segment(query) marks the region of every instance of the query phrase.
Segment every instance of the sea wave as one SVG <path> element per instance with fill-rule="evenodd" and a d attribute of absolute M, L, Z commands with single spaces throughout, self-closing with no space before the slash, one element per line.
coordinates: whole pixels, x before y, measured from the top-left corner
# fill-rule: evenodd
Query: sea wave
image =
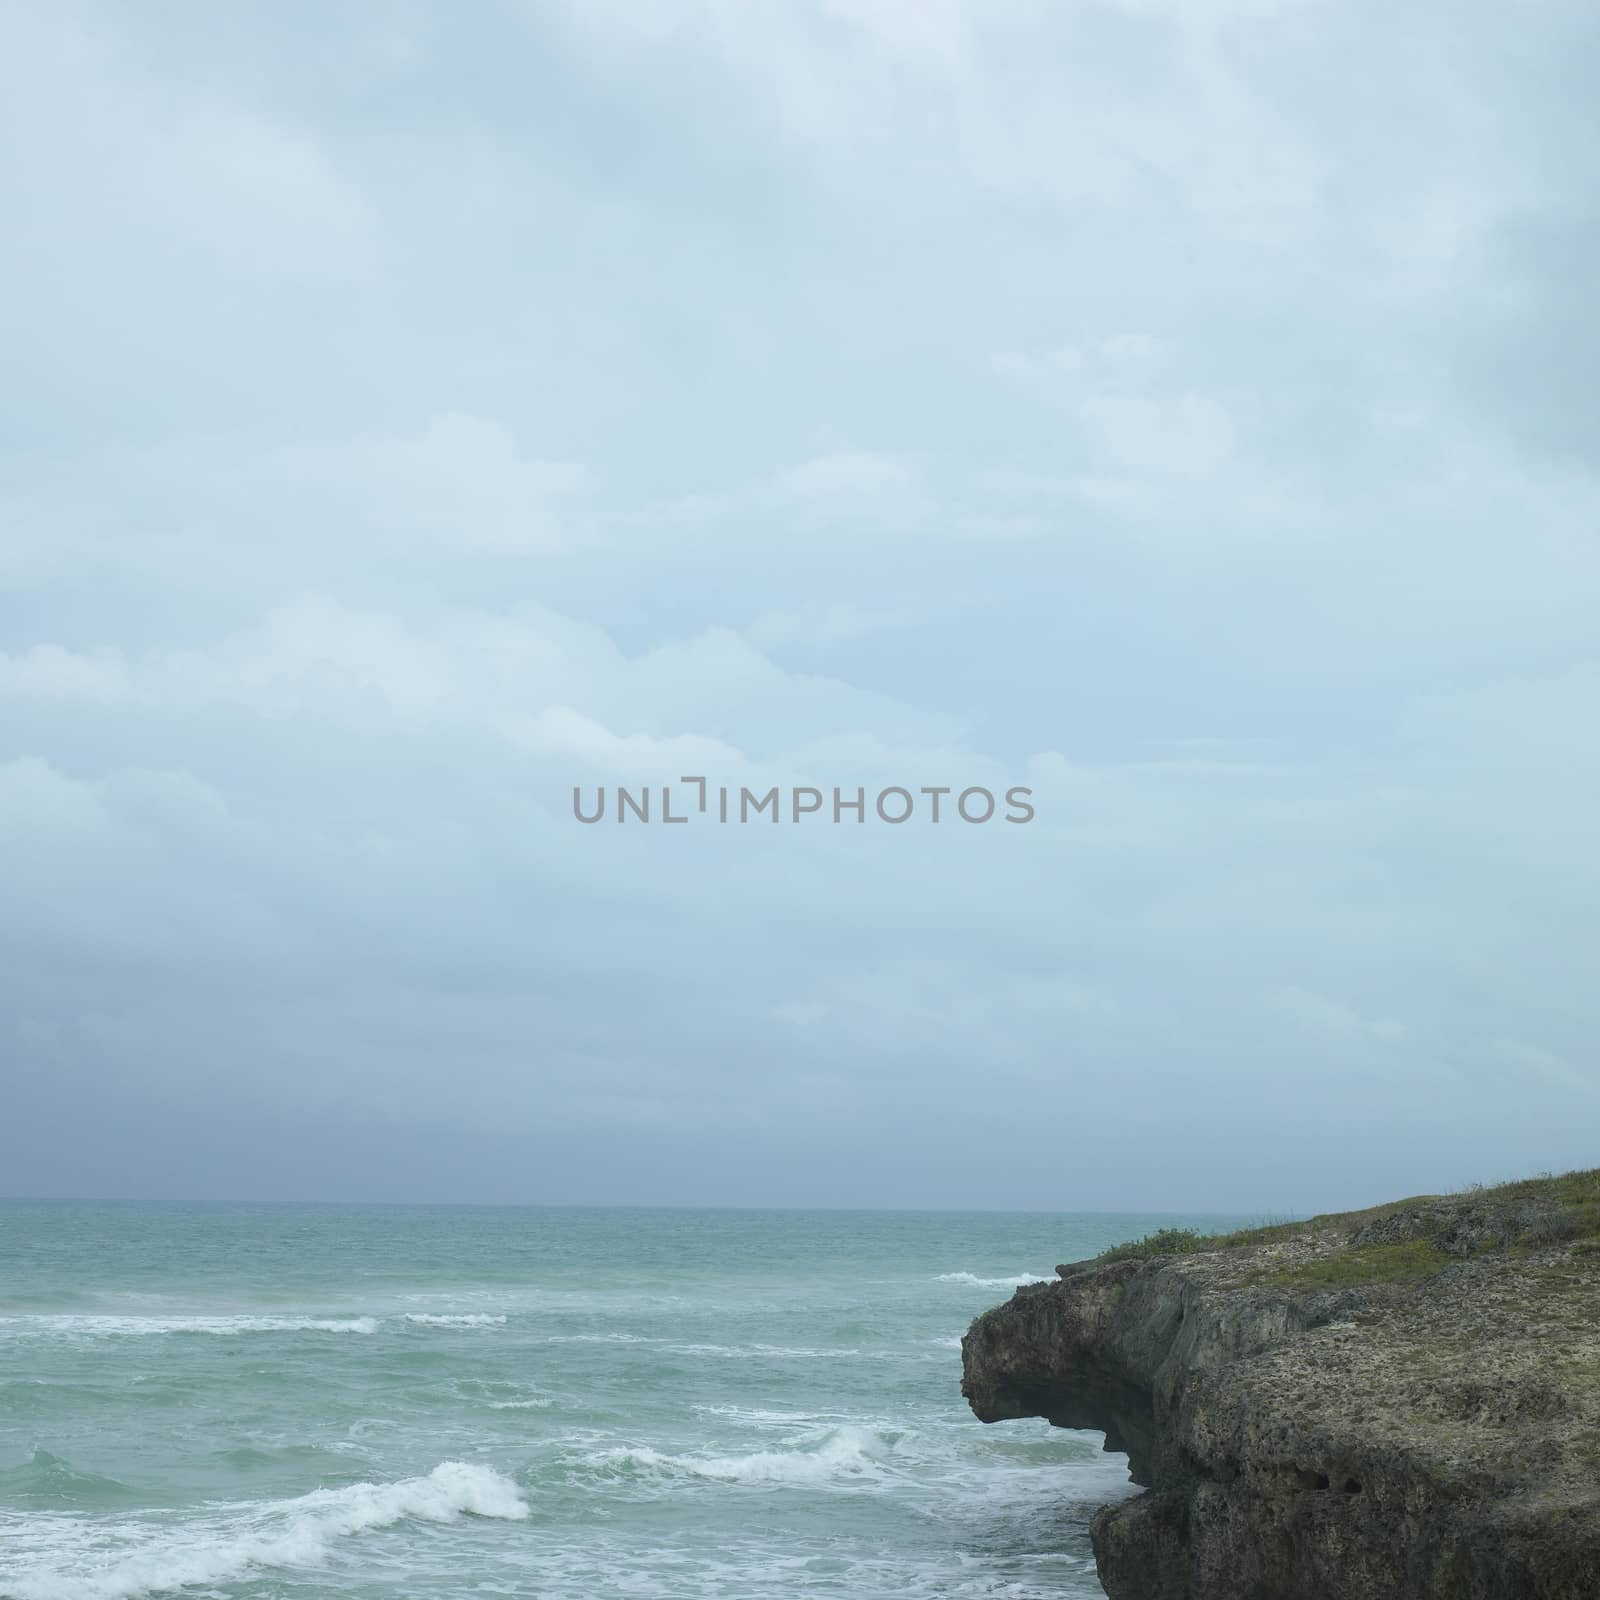
<path fill-rule="evenodd" d="M 842 1423 L 845 1419 L 841 1413 L 743 1406 L 732 1404 L 721 1403 L 717 1404 L 696 1404 L 690 1408 L 697 1413 L 717 1416 L 745 1425 L 793 1429 L 803 1427 L 831 1426 Z"/>
<path fill-rule="evenodd" d="M 36 1445 L 28 1460 L 20 1466 L 0 1471 L 0 1488 L 8 1496 L 15 1495 L 27 1500 L 79 1504 L 94 1504 L 128 1497 L 132 1491 L 124 1484 L 114 1478 L 81 1471 L 65 1460 Z"/>
<path fill-rule="evenodd" d="M 893 1451 L 891 1442 L 869 1428 L 843 1427 L 831 1431 L 812 1445 L 785 1451 L 762 1451 L 740 1456 L 710 1456 L 666 1453 L 647 1447 L 622 1447 L 599 1452 L 587 1458 L 591 1465 L 686 1476 L 747 1485 L 802 1485 L 826 1483 L 833 1480 L 872 1479 L 882 1476 L 884 1459 Z"/>
<path fill-rule="evenodd" d="M 538 1342 L 546 1344 L 613 1344 L 651 1346 L 672 1354 L 740 1359 L 837 1359 L 870 1357 L 883 1358 L 891 1356 L 892 1352 L 863 1350 L 855 1347 L 813 1347 L 774 1345 L 765 1343 L 733 1345 L 707 1342 L 696 1342 L 644 1336 L 623 1332 L 590 1334 L 548 1335 Z"/>
<path fill-rule="evenodd" d="M 427 1326 L 450 1327 L 477 1327 L 506 1324 L 507 1316 L 477 1313 L 447 1314 L 416 1313 L 405 1313 L 405 1320 L 410 1323 Z"/>
<path fill-rule="evenodd" d="M 816 1347 L 773 1345 L 763 1343 L 744 1345 L 726 1345 L 711 1343 L 668 1343 L 667 1348 L 674 1353 L 692 1355 L 706 1355 L 739 1359 L 827 1360 L 884 1356 L 886 1352 L 870 1352 L 852 1347 Z"/>
<path fill-rule="evenodd" d="M 1045 1275 L 1026 1273 L 1004 1276 L 985 1277 L 965 1271 L 938 1274 L 936 1281 L 987 1288 L 1018 1287 L 1035 1283 L 1049 1281 Z"/>
<path fill-rule="evenodd" d="M 313 1332 L 371 1334 L 378 1328 L 378 1319 L 370 1316 L 342 1317 L 282 1316 L 261 1315 L 125 1316 L 70 1314 L 0 1317 L 0 1333 L 31 1338 L 59 1334 L 84 1337 L 196 1333 L 225 1336 L 262 1332 Z"/>
<path fill-rule="evenodd" d="M 669 1341 L 623 1332 L 557 1334 L 547 1335 L 537 1342 L 554 1345 L 565 1344 L 663 1344 Z"/>
<path fill-rule="evenodd" d="M 231 1515 L 214 1516 L 169 1535 L 140 1532 L 141 1544 L 105 1560 L 105 1549 L 87 1552 L 88 1536 L 64 1562 L 0 1580 L 0 1596 L 7 1600 L 127 1600 L 191 1586 L 213 1586 L 234 1581 L 262 1568 L 319 1565 L 327 1558 L 332 1541 L 411 1518 L 443 1523 L 465 1515 L 516 1521 L 530 1516 L 529 1506 L 514 1483 L 486 1466 L 446 1460 L 426 1475 L 385 1484 L 365 1483 L 316 1492 L 274 1506 L 244 1505 Z"/>

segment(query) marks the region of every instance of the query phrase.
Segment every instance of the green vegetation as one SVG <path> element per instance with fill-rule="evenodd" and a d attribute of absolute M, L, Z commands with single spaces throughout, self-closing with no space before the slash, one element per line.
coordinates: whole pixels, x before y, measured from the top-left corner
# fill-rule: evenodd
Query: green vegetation
<path fill-rule="evenodd" d="M 1558 1226 L 1552 1227 L 1549 1220 L 1530 1217 L 1523 1237 L 1508 1242 L 1536 1245 L 1566 1237 L 1579 1238 L 1600 1236 L 1600 1169 L 1589 1169 L 1503 1184 L 1486 1190 L 1471 1191 L 1499 1203 L 1527 1202 L 1531 1206 L 1553 1207 Z"/>
<path fill-rule="evenodd" d="M 1213 1237 L 1211 1248 L 1235 1249 L 1290 1238 L 1303 1231 L 1305 1226 L 1303 1222 L 1284 1219 L 1263 1221 L 1251 1227 Z"/>
<path fill-rule="evenodd" d="M 1102 1262 L 1112 1262 L 1133 1259 L 1148 1259 L 1156 1257 L 1190 1253 L 1213 1246 L 1218 1236 L 1182 1228 L 1163 1228 L 1137 1239 L 1112 1246 L 1101 1252 L 1095 1259 Z"/>
<path fill-rule="evenodd" d="M 1417 1239 L 1399 1243 L 1374 1245 L 1316 1258 L 1281 1271 L 1257 1275 L 1255 1282 L 1275 1286 L 1329 1290 L 1378 1284 L 1419 1282 L 1433 1276 L 1451 1262 L 1450 1257 L 1426 1240 Z"/>
<path fill-rule="evenodd" d="M 1600 1253 L 1600 1168 L 1492 1185 L 1474 1184 L 1450 1196 L 1422 1195 L 1357 1212 L 1321 1215 L 1302 1221 L 1275 1220 L 1222 1235 L 1181 1228 L 1164 1228 L 1102 1250 L 1095 1259 L 1103 1263 L 1222 1251 L 1300 1240 L 1318 1251 L 1314 1259 L 1251 1276 L 1250 1282 L 1317 1290 L 1420 1281 L 1438 1272 L 1453 1259 L 1489 1252 L 1531 1253 L 1566 1244 L 1579 1257 Z M 1387 1240 L 1349 1248 L 1349 1240 L 1391 1219 L 1413 1224 L 1413 1237 Z"/>
<path fill-rule="evenodd" d="M 1320 1257 L 1277 1272 L 1256 1274 L 1250 1281 L 1275 1286 L 1323 1289 L 1421 1281 L 1447 1266 L 1452 1258 L 1424 1239 L 1391 1244 L 1379 1244 Z M 1234 1235 L 1212 1235 L 1186 1229 L 1162 1229 L 1138 1239 L 1107 1248 L 1095 1259 L 1105 1262 L 1188 1254 L 1206 1250 L 1228 1249 L 1289 1233 L 1289 1225 L 1277 1225 L 1271 1228 Z"/>
<path fill-rule="evenodd" d="M 1185 1228 L 1162 1228 L 1140 1238 L 1113 1245 L 1100 1252 L 1094 1259 L 1100 1263 L 1195 1253 L 1201 1251 L 1239 1248 L 1291 1236 L 1305 1225 L 1294 1221 L 1276 1220 L 1228 1233 L 1207 1233 Z"/>

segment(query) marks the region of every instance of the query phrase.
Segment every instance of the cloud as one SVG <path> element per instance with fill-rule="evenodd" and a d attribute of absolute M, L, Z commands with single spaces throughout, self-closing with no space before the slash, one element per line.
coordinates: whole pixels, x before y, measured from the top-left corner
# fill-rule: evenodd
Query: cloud
<path fill-rule="evenodd" d="M 7 1169 L 23 1188 L 456 1197 L 1040 1205 L 1344 1204 L 1493 1171 L 1578 1161 L 1593 1082 L 1597 668 L 1600 484 L 1580 443 L 1594 388 L 1578 311 L 1593 184 L 1583 7 L 1549 4 L 1527 14 L 1223 1 L 681 4 L 430 9 L 314 31 L 279 9 L 177 24 L 90 3 L 14 19 L 6 95 L 10 377 L 22 400 L 0 499 L 0 938 L 6 957 Z M 1028 827 L 579 826 L 570 790 L 704 775 L 715 784 L 1032 786 L 1039 815 Z"/>

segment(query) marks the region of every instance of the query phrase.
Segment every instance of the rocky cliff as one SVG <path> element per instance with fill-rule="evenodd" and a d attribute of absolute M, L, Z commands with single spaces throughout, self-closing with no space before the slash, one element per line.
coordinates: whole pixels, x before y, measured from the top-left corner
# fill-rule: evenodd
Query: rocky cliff
<path fill-rule="evenodd" d="M 1600 1600 L 1600 1170 L 1388 1206 L 1217 1238 L 1162 1235 L 1069 1267 L 975 1320 L 963 1343 L 964 1393 L 981 1421 L 1040 1415 L 1061 1426 L 1102 1431 L 1109 1450 L 1125 1451 L 1141 1494 L 1099 1511 L 1091 1529 L 1102 1582 L 1111 1600 Z"/>

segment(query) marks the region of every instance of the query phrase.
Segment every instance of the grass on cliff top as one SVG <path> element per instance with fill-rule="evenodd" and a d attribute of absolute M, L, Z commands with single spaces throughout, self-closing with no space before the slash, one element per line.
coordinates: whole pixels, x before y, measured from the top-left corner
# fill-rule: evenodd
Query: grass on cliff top
<path fill-rule="evenodd" d="M 1102 1262 L 1112 1262 L 1134 1259 L 1146 1259 L 1177 1254 L 1186 1254 L 1212 1247 L 1216 1236 L 1182 1228 L 1163 1228 L 1137 1239 L 1111 1246 L 1100 1252 L 1095 1259 Z"/>
<path fill-rule="evenodd" d="M 1506 1181 L 1497 1184 L 1471 1183 L 1455 1193 L 1457 1198 L 1476 1197 L 1490 1197 L 1503 1200 L 1540 1199 L 1576 1204 L 1600 1201 L 1600 1168 L 1574 1170 L 1558 1176 L 1547 1172 L 1530 1178 Z"/>
<path fill-rule="evenodd" d="M 1314 1259 L 1281 1271 L 1256 1275 L 1251 1281 L 1271 1286 L 1332 1290 L 1362 1286 L 1416 1282 L 1432 1277 L 1450 1263 L 1451 1258 L 1425 1239 L 1392 1244 L 1372 1245 Z"/>
<path fill-rule="evenodd" d="M 1558 1176 L 1545 1174 L 1540 1177 L 1488 1186 L 1473 1184 L 1464 1192 L 1465 1196 L 1509 1204 L 1521 1201 L 1551 1205 L 1570 1219 L 1575 1237 L 1600 1235 L 1600 1168 L 1574 1171 Z"/>
<path fill-rule="evenodd" d="M 1237 1248 L 1291 1235 L 1308 1224 L 1296 1222 L 1277 1222 L 1227 1233 L 1207 1233 L 1185 1228 L 1163 1228 L 1136 1239 L 1113 1245 L 1102 1251 L 1094 1259 L 1098 1262 L 1152 1259 L 1158 1257 Z"/>
<path fill-rule="evenodd" d="M 1279 1222 L 1223 1234 L 1206 1234 L 1193 1229 L 1167 1228 L 1104 1249 L 1094 1260 L 1104 1263 L 1235 1249 L 1344 1225 L 1351 1230 L 1421 1204 L 1458 1202 L 1464 1207 L 1481 1203 L 1510 1209 L 1523 1204 L 1539 1212 L 1526 1239 L 1513 1234 L 1497 1242 L 1502 1249 L 1576 1239 L 1578 1252 L 1600 1247 L 1600 1167 L 1488 1185 L 1474 1184 L 1453 1194 L 1416 1196 L 1355 1212 L 1324 1214 L 1299 1222 Z M 1451 1258 L 1426 1239 L 1340 1251 L 1274 1274 L 1258 1277 L 1257 1282 L 1324 1288 L 1420 1280 L 1440 1270 Z"/>

